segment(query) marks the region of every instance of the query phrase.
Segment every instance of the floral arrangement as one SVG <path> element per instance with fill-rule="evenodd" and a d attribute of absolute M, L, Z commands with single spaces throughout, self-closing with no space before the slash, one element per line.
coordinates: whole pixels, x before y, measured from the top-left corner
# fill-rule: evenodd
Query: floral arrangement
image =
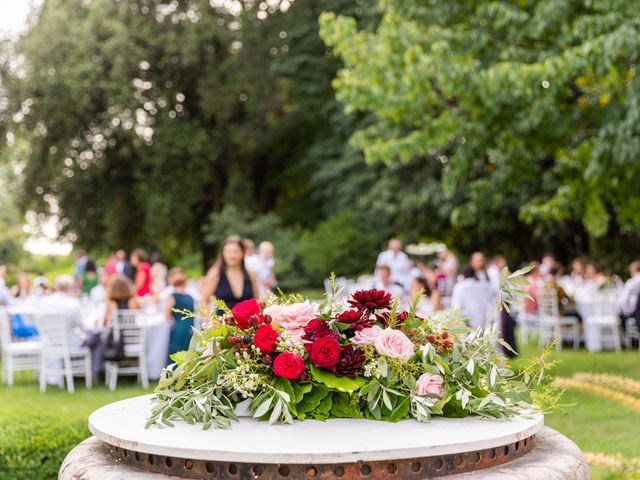
<path fill-rule="evenodd" d="M 535 386 L 542 384 L 544 364 L 539 361 L 515 374 L 496 351 L 497 327 L 473 330 L 466 326 L 458 311 L 435 312 L 422 319 L 416 313 L 415 301 L 409 309 L 402 309 L 389 293 L 378 290 L 361 290 L 343 300 L 336 291 L 320 305 L 298 296 L 271 295 L 261 300 L 245 300 L 229 310 L 223 302 L 216 302 L 214 311 L 207 313 L 205 327 L 195 332 L 189 350 L 173 355 L 175 363 L 164 371 L 155 392 L 152 411 L 147 425 L 172 425 L 175 419 L 222 428 L 229 427 L 236 418 L 236 406 L 247 399 L 247 409 L 253 417 L 273 423 L 292 423 L 294 419 L 363 418 L 395 422 L 409 417 L 425 423 L 433 416 L 464 417 L 469 415 L 503 418 L 536 408 Z M 506 280 L 517 283 L 516 273 Z"/>

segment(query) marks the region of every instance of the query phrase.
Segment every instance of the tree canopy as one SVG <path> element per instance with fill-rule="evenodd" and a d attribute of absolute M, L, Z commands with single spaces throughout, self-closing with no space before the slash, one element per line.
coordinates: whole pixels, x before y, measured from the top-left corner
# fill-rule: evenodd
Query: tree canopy
<path fill-rule="evenodd" d="M 355 19 L 326 12 L 321 17 L 321 35 L 344 64 L 333 85 L 347 112 L 368 112 L 373 121 L 355 132 L 351 141 L 372 162 L 428 162 L 441 164 L 443 202 L 451 225 L 472 231 L 515 232 L 505 221 L 526 232 L 522 237 L 567 237 L 585 232 L 592 241 L 627 235 L 637 238 L 640 227 L 640 199 L 635 192 L 640 180 L 640 145 L 638 57 L 640 50 L 640 15 L 635 1 L 607 0 L 468 1 L 424 2 L 413 0 L 380 0 L 381 21 L 375 30 L 358 28 Z"/>

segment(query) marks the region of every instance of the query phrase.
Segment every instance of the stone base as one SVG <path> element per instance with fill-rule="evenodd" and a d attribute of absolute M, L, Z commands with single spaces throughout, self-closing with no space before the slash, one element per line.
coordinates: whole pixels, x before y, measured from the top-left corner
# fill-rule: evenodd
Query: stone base
<path fill-rule="evenodd" d="M 577 446 L 567 438 L 552 429 L 546 427 L 536 434 L 535 446 L 531 452 L 520 458 L 500 466 L 457 475 L 451 475 L 444 477 L 433 477 L 448 480 L 588 480 L 591 474 L 585 458 Z M 122 464 L 113 459 L 104 443 L 94 437 L 90 437 L 75 448 L 69 453 L 62 465 L 59 474 L 59 480 L 179 480 L 179 477 L 165 475 L 141 471 Z M 204 476 L 203 480 L 216 480 L 210 476 Z M 385 478 L 394 478 L 391 474 Z"/>

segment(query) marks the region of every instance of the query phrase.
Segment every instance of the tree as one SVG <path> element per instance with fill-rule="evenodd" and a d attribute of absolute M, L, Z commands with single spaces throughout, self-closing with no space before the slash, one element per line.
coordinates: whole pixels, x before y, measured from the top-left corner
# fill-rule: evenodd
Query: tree
<path fill-rule="evenodd" d="M 638 65 L 640 18 L 635 1 L 459 1 L 426 3 L 415 0 L 381 0 L 382 19 L 375 30 L 358 29 L 355 19 L 326 12 L 321 18 L 321 36 L 345 64 L 334 82 L 337 96 L 349 112 L 366 112 L 373 120 L 353 134 L 352 144 L 363 151 L 369 162 L 434 162 L 442 172 L 442 203 L 454 230 L 482 237 L 507 237 L 526 248 L 531 236 L 544 248 L 557 243 L 570 246 L 585 230 L 592 246 L 636 237 L 640 231 L 639 197 L 634 193 L 640 180 L 640 116 L 640 82 L 635 74 Z"/>

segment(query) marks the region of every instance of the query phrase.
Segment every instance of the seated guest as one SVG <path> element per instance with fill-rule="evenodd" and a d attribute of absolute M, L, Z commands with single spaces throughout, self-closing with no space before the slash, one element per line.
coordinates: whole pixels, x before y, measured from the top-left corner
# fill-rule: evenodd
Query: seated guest
<path fill-rule="evenodd" d="M 103 270 L 99 275 L 99 280 L 96 286 L 92 288 L 89 294 L 89 298 L 90 302 L 94 305 L 100 305 L 104 303 L 106 298 L 108 282 L 109 282 L 109 276 L 107 272 Z"/>
<path fill-rule="evenodd" d="M 167 298 L 166 305 L 166 319 L 173 322 L 170 335 L 169 344 L 169 355 L 181 351 L 188 349 L 192 334 L 192 328 L 195 320 L 191 317 L 185 317 L 184 311 L 193 313 L 195 309 L 195 300 L 187 291 L 187 277 L 182 270 L 174 271 L 170 277 L 171 286 L 173 287 L 173 293 Z"/>
<path fill-rule="evenodd" d="M 391 271 L 391 281 L 395 284 L 399 285 L 403 289 L 408 290 L 411 271 L 411 265 L 410 260 L 406 253 L 402 249 L 402 242 L 396 238 L 391 238 L 388 243 L 388 249 L 379 254 L 376 263 L 376 268 L 386 266 Z"/>
<path fill-rule="evenodd" d="M 376 273 L 375 288 L 379 290 L 383 290 L 391 294 L 398 299 L 402 300 L 404 295 L 404 291 L 401 285 L 391 282 L 391 271 L 389 267 L 385 265 L 377 266 Z"/>
<path fill-rule="evenodd" d="M 619 305 L 619 315 L 622 322 L 622 330 L 626 329 L 626 319 L 634 316 L 636 309 L 640 292 L 640 261 L 634 261 L 629 265 L 628 269 L 630 277 L 625 283 L 620 296 Z M 640 329 L 640 324 L 638 326 Z"/>
<path fill-rule="evenodd" d="M 78 282 L 78 285 L 82 294 L 85 295 L 89 295 L 92 289 L 97 285 L 99 280 L 97 271 L 97 267 L 96 263 L 92 260 L 88 260 L 85 265 L 84 270 L 80 275 Z"/>
<path fill-rule="evenodd" d="M 557 278 L 560 272 L 559 267 L 557 266 L 553 266 L 550 271 L 547 280 L 544 284 L 544 289 L 555 289 L 557 293 L 558 305 L 558 312 L 560 316 L 569 316 L 576 317 L 580 323 L 582 322 L 582 318 L 576 307 L 575 300 L 569 295 L 566 292 L 557 282 Z"/>
<path fill-rule="evenodd" d="M 421 317 L 423 317 L 427 314 L 437 310 L 441 310 L 440 297 L 438 290 L 432 290 L 426 278 L 422 277 L 417 277 L 412 280 L 409 299 L 408 300 L 410 306 L 415 299 L 419 295 L 416 307 L 416 314 Z"/>
<path fill-rule="evenodd" d="M 49 284 L 47 279 L 43 272 L 39 272 L 33 282 L 33 290 L 36 295 L 41 295 L 45 293 L 49 288 Z"/>
<path fill-rule="evenodd" d="M 474 328 L 483 327 L 486 321 L 489 306 L 495 301 L 496 293 L 487 280 L 480 281 L 476 278 L 474 269 L 468 265 L 462 269 L 463 280 L 459 282 L 454 286 L 452 296 L 452 307 L 462 308 L 462 315 L 468 318 L 468 325 Z"/>
<path fill-rule="evenodd" d="M 114 312 L 119 310 L 134 309 L 138 309 L 138 304 L 134 294 L 134 288 L 131 282 L 127 277 L 121 275 L 117 275 L 110 278 L 107 288 L 107 307 L 103 323 L 105 326 L 109 325 Z"/>
<path fill-rule="evenodd" d="M 29 277 L 27 273 L 21 272 L 18 277 L 18 281 L 11 289 L 11 294 L 14 298 L 18 299 L 22 299 L 26 298 L 31 294 L 31 290 Z"/>
<path fill-rule="evenodd" d="M 538 310 L 538 298 L 540 286 L 543 281 L 542 277 L 540 273 L 539 266 L 537 262 L 530 263 L 531 269 L 526 276 L 526 280 L 530 283 L 524 287 L 525 292 L 529 295 L 530 298 L 524 298 L 523 304 L 525 313 L 531 315 L 537 314 Z"/>
<path fill-rule="evenodd" d="M 82 347 L 85 338 L 85 334 L 83 328 L 80 302 L 76 294 L 75 283 L 74 278 L 69 275 L 61 275 L 55 279 L 54 284 L 55 293 L 42 297 L 38 304 L 38 311 L 48 314 L 57 314 L 66 318 L 70 328 L 69 337 L 69 344 L 71 349 Z"/>

